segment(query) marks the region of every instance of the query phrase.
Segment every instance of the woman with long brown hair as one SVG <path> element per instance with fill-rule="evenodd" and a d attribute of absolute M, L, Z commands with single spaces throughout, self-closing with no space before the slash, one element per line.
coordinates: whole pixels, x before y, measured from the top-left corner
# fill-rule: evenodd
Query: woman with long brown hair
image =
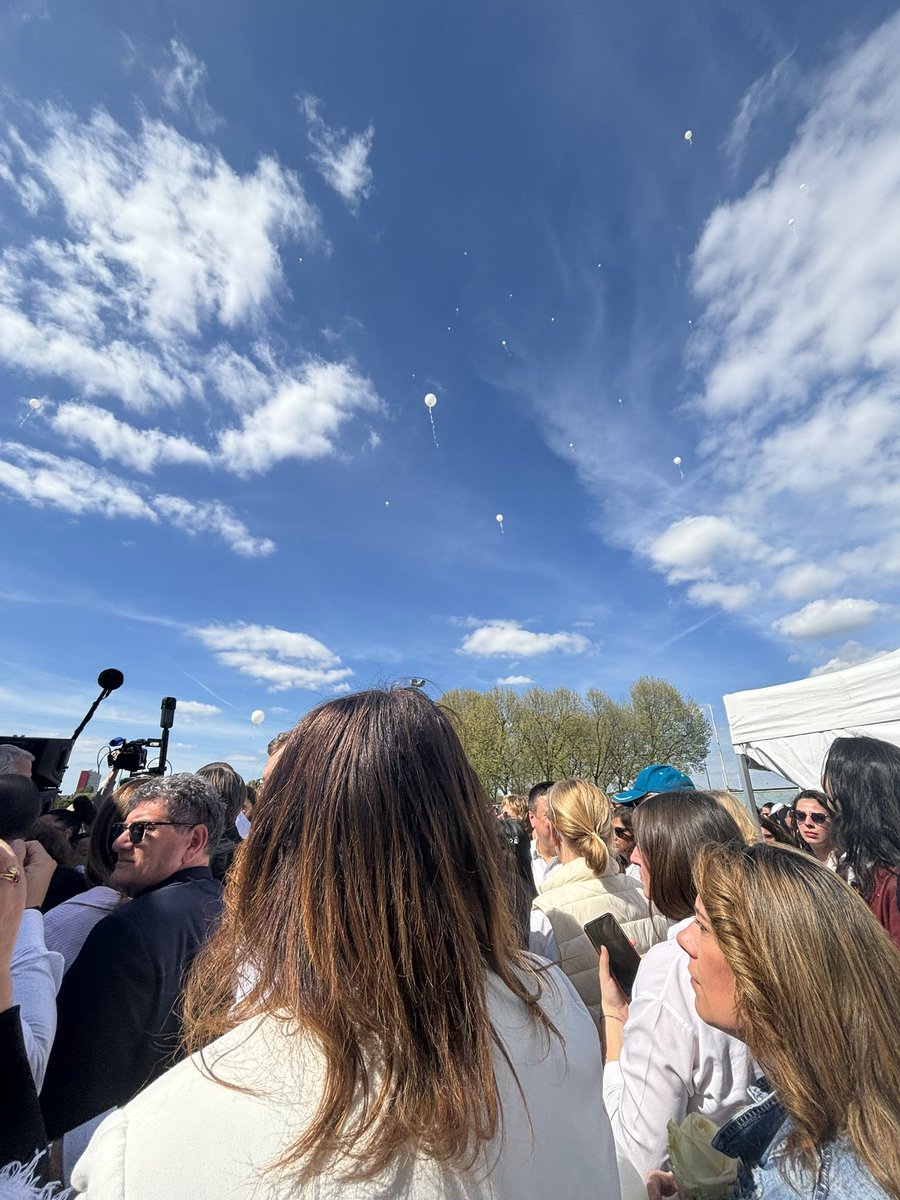
<path fill-rule="evenodd" d="M 745 1045 L 707 1025 L 696 1015 L 688 970 L 689 960 L 675 938 L 693 920 L 696 895 L 692 872 L 699 850 L 706 844 L 744 841 L 756 828 L 749 816 L 742 830 L 717 792 L 660 792 L 644 801 L 634 813 L 636 847 L 633 853 L 650 906 L 673 922 L 666 941 L 649 949 L 637 972 L 630 1004 L 603 963 L 600 973 L 606 1043 L 604 1097 L 616 1140 L 641 1177 L 661 1165 L 667 1153 L 667 1122 L 680 1123 L 688 1113 L 698 1113 L 719 1125 L 745 1106 L 754 1071 Z"/>
<path fill-rule="evenodd" d="M 494 813 L 454 731 L 450 715 L 414 688 L 361 693 L 324 704 L 303 718 L 272 767 L 252 828 L 228 880 L 224 921 L 197 963 L 187 990 L 184 1021 L 193 1055 L 105 1122 L 72 1178 L 92 1199 L 169 1200 L 259 1196 L 402 1197 L 519 1200 L 526 1195 L 620 1195 L 612 1137 L 603 1104 L 597 1031 L 561 972 L 540 969 L 517 945 Z"/>
<path fill-rule="evenodd" d="M 697 1012 L 703 1020 L 745 1041 L 772 1090 L 718 1132 L 714 1145 L 741 1162 L 734 1200 L 898 1200 L 900 1196 L 900 1015 L 900 956 L 858 895 L 836 875 L 804 853 L 758 843 L 752 846 L 705 846 L 694 870 L 698 894 L 695 922 L 678 936 L 689 957 Z M 650 1195 L 675 1195 L 674 1181 L 665 1176 L 652 1178 Z"/>

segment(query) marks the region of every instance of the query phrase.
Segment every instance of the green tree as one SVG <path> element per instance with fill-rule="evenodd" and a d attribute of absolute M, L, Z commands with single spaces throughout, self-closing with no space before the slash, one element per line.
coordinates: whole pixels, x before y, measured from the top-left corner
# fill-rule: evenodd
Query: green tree
<path fill-rule="evenodd" d="M 699 767 L 705 760 L 709 751 L 710 726 L 696 702 L 684 696 L 671 684 L 661 679 L 645 676 L 636 681 L 631 690 L 630 703 L 633 722 L 634 749 L 641 767 L 657 762 L 670 764 L 686 772 Z"/>

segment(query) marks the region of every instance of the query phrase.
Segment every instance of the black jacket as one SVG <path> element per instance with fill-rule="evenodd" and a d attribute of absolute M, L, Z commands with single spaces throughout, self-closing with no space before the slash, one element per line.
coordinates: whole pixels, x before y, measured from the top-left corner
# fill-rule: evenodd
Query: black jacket
<path fill-rule="evenodd" d="M 58 1000 L 58 1028 L 40 1098 L 48 1135 L 53 1139 L 113 1106 L 121 1106 L 180 1057 L 181 999 L 185 973 L 221 914 L 222 888 L 205 866 L 182 870 L 141 894 L 96 924 L 64 978 Z"/>

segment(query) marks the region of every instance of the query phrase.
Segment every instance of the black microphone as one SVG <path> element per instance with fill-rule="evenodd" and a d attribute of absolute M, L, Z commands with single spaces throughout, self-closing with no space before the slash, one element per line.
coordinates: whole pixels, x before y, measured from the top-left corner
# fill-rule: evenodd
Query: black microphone
<path fill-rule="evenodd" d="M 124 675 L 120 670 L 113 668 L 102 670 L 97 678 L 97 682 L 104 691 L 108 693 L 121 687 L 124 682 Z"/>

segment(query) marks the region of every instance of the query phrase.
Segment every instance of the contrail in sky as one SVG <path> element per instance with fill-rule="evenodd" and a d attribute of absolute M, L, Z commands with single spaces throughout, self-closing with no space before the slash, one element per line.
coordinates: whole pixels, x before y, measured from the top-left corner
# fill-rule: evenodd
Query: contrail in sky
<path fill-rule="evenodd" d="M 196 678 L 183 670 L 184 675 L 191 680 L 209 694 L 227 706 L 231 708 L 235 707 L 232 703 L 219 695 Z"/>

